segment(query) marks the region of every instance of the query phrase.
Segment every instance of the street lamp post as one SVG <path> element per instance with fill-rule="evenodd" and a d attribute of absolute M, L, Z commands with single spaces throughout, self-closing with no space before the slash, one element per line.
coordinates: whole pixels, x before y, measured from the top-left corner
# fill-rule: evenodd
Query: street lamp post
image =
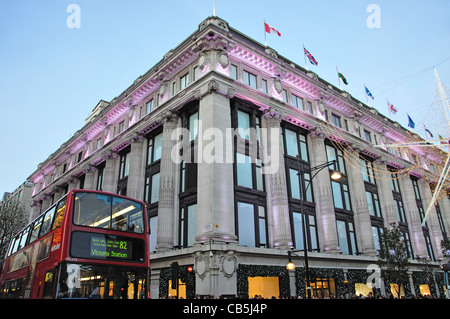
<path fill-rule="evenodd" d="M 300 163 L 300 157 L 298 154 L 297 156 L 298 175 L 300 176 L 300 204 L 302 217 L 303 233 L 303 242 L 304 260 L 306 280 L 307 298 L 310 299 L 311 297 L 310 277 L 308 261 L 308 241 L 310 234 L 309 227 L 307 227 L 304 209 L 304 195 L 307 191 L 310 186 L 313 179 L 320 171 L 333 165 L 333 170 L 330 175 L 331 180 L 338 180 L 343 176 L 336 168 L 336 159 L 323 164 L 314 167 L 307 170 L 302 170 Z M 311 176 L 311 177 L 303 192 L 303 187 L 305 182 L 304 177 L 305 171 L 310 173 L 311 175 L 313 171 L 316 171 L 314 175 Z M 289 262 L 287 266 L 288 269 L 294 269 L 295 267 L 291 260 L 290 252 L 288 252 L 289 256 Z"/>

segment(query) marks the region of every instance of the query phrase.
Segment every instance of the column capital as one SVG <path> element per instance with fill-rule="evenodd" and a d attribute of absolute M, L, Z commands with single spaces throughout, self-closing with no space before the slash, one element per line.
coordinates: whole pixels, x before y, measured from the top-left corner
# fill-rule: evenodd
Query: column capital
<path fill-rule="evenodd" d="M 314 138 L 321 138 L 323 141 L 326 137 L 326 135 L 323 131 L 323 130 L 318 127 L 317 127 L 310 131 L 308 135 L 309 135 Z"/>
<path fill-rule="evenodd" d="M 126 139 L 131 144 L 135 143 L 139 143 L 143 141 L 144 139 L 145 138 L 141 134 L 137 132 L 133 132 L 128 135 Z"/>
<path fill-rule="evenodd" d="M 161 123 L 165 126 L 168 125 L 171 127 L 173 126 L 174 129 L 177 124 L 178 118 L 178 114 L 171 110 L 166 110 L 157 116 L 157 121 Z"/>

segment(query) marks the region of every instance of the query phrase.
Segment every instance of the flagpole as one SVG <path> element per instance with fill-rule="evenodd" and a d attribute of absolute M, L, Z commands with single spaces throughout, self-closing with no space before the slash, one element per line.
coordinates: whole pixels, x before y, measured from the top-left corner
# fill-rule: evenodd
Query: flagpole
<path fill-rule="evenodd" d="M 392 119 L 391 108 L 389 104 L 387 97 L 386 99 L 388 107 L 389 114 L 389 118 Z"/>
<path fill-rule="evenodd" d="M 368 96 L 365 84 L 363 83 L 365 95 L 366 97 L 366 102 L 368 106 L 370 106 L 368 98 Z"/>
<path fill-rule="evenodd" d="M 267 34 L 265 27 L 266 24 L 264 19 L 264 33 L 265 45 L 267 48 L 266 32 Z"/>
<path fill-rule="evenodd" d="M 215 4 L 215 0 L 213 0 L 213 14 L 214 18 L 216 15 Z"/>
<path fill-rule="evenodd" d="M 305 69 L 308 70 L 307 62 L 306 57 L 305 48 L 303 43 L 303 49 L 305 50 L 303 50 L 305 62 Z"/>
<path fill-rule="evenodd" d="M 338 81 L 339 89 L 342 90 L 341 87 L 340 79 L 339 74 L 338 67 L 336 66 L 337 73 L 338 79 Z"/>

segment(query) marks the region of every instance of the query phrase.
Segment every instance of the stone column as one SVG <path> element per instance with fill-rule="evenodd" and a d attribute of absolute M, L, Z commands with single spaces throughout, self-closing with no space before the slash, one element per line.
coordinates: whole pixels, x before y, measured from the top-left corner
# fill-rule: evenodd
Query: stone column
<path fill-rule="evenodd" d="M 346 160 L 349 162 L 353 162 L 354 167 L 350 167 L 347 169 L 352 207 L 354 212 L 354 217 L 356 232 L 358 249 L 364 254 L 367 255 L 375 256 L 377 253 L 375 249 L 371 225 L 371 221 L 365 191 L 365 185 L 360 167 L 359 156 L 359 148 L 349 148 L 346 152 Z"/>
<path fill-rule="evenodd" d="M 447 235 L 450 231 L 450 199 L 446 196 L 443 197 L 443 198 L 439 200 L 439 205 L 445 229 L 447 233 Z"/>
<path fill-rule="evenodd" d="M 106 151 L 103 156 L 104 156 L 106 160 L 105 163 L 105 167 L 103 173 L 103 191 L 112 193 L 116 193 L 117 191 L 117 185 L 118 175 L 117 177 L 118 172 L 117 167 L 118 157 L 117 153 L 110 151 Z"/>
<path fill-rule="evenodd" d="M 84 189 L 89 190 L 94 190 L 95 188 L 95 178 L 96 168 L 93 166 L 89 164 L 88 164 L 83 168 L 83 172 L 85 172 L 85 178 L 84 185 Z"/>
<path fill-rule="evenodd" d="M 143 157 L 145 152 L 143 152 L 144 144 L 144 138 L 137 133 L 133 133 L 128 137 L 131 144 L 131 149 L 129 158 L 130 164 L 127 186 L 127 196 L 139 200 L 143 200 L 144 196 L 144 188 L 145 170 L 144 159 Z"/>
<path fill-rule="evenodd" d="M 41 209 L 42 203 L 40 200 L 34 200 L 31 205 L 32 209 L 28 222 L 30 222 L 36 218 L 41 213 Z"/>
<path fill-rule="evenodd" d="M 176 183 L 176 171 L 178 166 L 172 157 L 172 151 L 177 141 L 172 139 L 171 137 L 173 130 L 178 126 L 178 117 L 170 111 L 166 111 L 159 120 L 163 122 L 163 129 L 162 146 L 160 170 L 160 187 L 159 192 L 157 238 L 156 249 L 160 251 L 173 249 L 174 245 L 174 235 L 176 227 L 175 222 L 176 209 L 175 205 L 176 189 L 175 187 Z"/>
<path fill-rule="evenodd" d="M 395 204 L 391 184 L 391 173 L 387 170 L 386 161 L 381 159 L 377 159 L 374 164 L 375 170 L 375 177 L 377 182 L 377 186 L 380 204 L 384 221 L 384 226 L 390 228 L 390 224 L 394 223 L 398 224 L 398 219 L 396 213 Z"/>
<path fill-rule="evenodd" d="M 226 242 L 236 241 L 234 211 L 234 191 L 233 164 L 227 152 L 233 152 L 230 109 L 230 102 L 228 98 L 216 92 L 217 83 L 212 80 L 209 84 L 210 92 L 200 100 L 199 109 L 198 152 L 198 168 L 197 205 L 198 210 L 197 217 L 197 233 L 196 242 L 201 243 L 211 240 Z M 212 158 L 212 146 L 214 150 L 214 158 Z"/>
<path fill-rule="evenodd" d="M 316 205 L 316 215 L 319 238 L 319 242 L 321 246 L 321 251 L 331 253 L 338 253 L 340 249 L 338 240 L 333 195 L 331 185 L 329 169 L 325 168 L 320 171 L 313 171 L 311 175 L 317 174 L 312 181 L 312 188 L 314 192 L 314 197 Z M 324 141 L 325 135 L 321 131 L 316 129 L 308 135 L 308 140 L 310 155 L 310 163 L 311 167 L 315 167 L 324 164 L 328 162 Z"/>
<path fill-rule="evenodd" d="M 406 175 L 402 177 L 401 176 L 400 180 L 402 191 L 402 195 L 405 213 L 408 222 L 408 226 L 413 247 L 415 255 L 422 257 L 428 256 L 425 242 L 422 230 L 419 212 L 417 206 L 415 195 L 411 179 L 409 175 Z"/>
<path fill-rule="evenodd" d="M 269 218 L 268 223 L 271 227 L 270 228 L 269 236 L 271 236 L 274 248 L 289 248 L 293 246 L 290 223 L 289 208 L 285 166 L 284 162 L 283 149 L 280 131 L 280 122 L 282 118 L 281 112 L 274 107 L 272 107 L 264 113 L 264 120 L 268 134 L 262 134 L 263 153 L 264 155 L 263 161 L 265 164 L 264 168 L 266 185 L 267 199 L 267 215 Z"/>
<path fill-rule="evenodd" d="M 442 252 L 441 244 L 441 240 L 443 239 L 435 207 L 435 205 L 432 205 L 429 214 L 427 218 L 426 224 L 428 227 L 430 240 L 434 249 L 434 255 L 436 260 L 443 259 Z M 423 178 L 419 182 L 419 186 L 422 198 L 423 209 L 425 214 L 432 197 L 431 190 L 428 183 Z"/>

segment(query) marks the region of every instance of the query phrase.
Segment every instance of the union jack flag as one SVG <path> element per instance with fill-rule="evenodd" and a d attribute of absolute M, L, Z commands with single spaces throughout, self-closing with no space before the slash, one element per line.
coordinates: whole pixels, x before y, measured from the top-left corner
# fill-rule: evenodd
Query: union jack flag
<path fill-rule="evenodd" d="M 306 48 L 304 48 L 304 53 L 308 58 L 311 64 L 316 65 L 317 67 L 318 63 L 318 62 Z"/>

